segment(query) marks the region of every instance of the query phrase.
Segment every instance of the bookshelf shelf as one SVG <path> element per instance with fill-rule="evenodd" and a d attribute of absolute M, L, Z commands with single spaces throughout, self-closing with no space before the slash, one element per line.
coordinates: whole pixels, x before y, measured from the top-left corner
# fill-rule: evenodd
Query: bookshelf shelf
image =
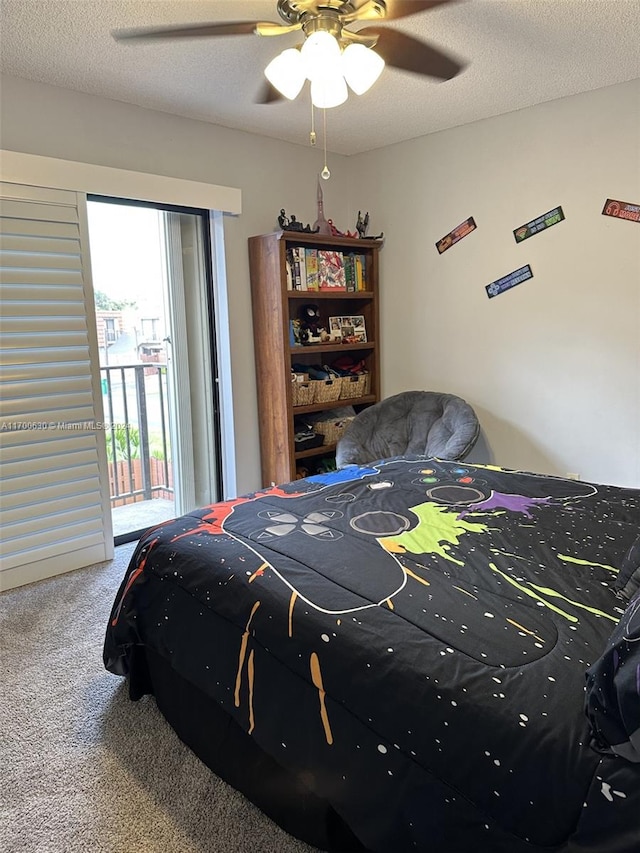
<path fill-rule="evenodd" d="M 293 414 L 296 416 L 300 415 L 325 411 L 329 411 L 333 408 L 340 408 L 344 406 L 353 405 L 353 406 L 371 404 L 377 401 L 375 395 L 368 395 L 357 398 L 349 399 L 343 399 L 330 403 L 317 403 L 306 405 L 293 407 Z M 316 452 L 320 449 L 316 448 Z"/>
<path fill-rule="evenodd" d="M 311 344 L 307 346 L 302 345 L 290 347 L 290 352 L 292 356 L 307 355 L 314 353 L 355 351 L 362 350 L 371 351 L 375 350 L 376 346 L 375 342 L 361 342 L 359 343 L 331 344 L 329 343 Z"/>
<path fill-rule="evenodd" d="M 309 459 L 315 457 L 322 456 L 324 457 L 334 455 L 336 448 L 336 444 L 324 445 L 320 447 L 298 452 L 295 453 L 295 459 Z"/>
<path fill-rule="evenodd" d="M 370 291 L 348 292 L 312 291 L 303 291 L 287 290 L 287 298 L 292 299 L 310 301 L 333 299 L 339 300 L 344 299 L 352 300 L 357 299 L 365 300 L 374 298 L 374 294 Z"/>
<path fill-rule="evenodd" d="M 248 244 L 253 314 L 254 343 L 260 427 L 262 485 L 288 482 L 296 478 L 296 462 L 300 459 L 310 460 L 335 454 L 335 444 L 295 452 L 295 417 L 326 412 L 329 419 L 332 409 L 353 406 L 357 411 L 380 400 L 378 290 L 380 241 L 333 237 L 298 232 L 279 231 L 249 238 Z M 339 356 L 348 354 L 363 362 L 370 376 L 369 393 L 361 397 L 294 407 L 291 386 L 291 364 L 307 366 L 330 364 Z M 325 250 L 361 256 L 363 289 L 355 291 L 331 290 L 296 290 L 288 288 L 287 260 L 293 248 Z M 298 319 L 302 304 L 318 305 L 321 323 L 328 323 L 328 317 L 363 317 L 368 341 L 353 343 L 332 342 L 291 346 L 291 321 Z"/>

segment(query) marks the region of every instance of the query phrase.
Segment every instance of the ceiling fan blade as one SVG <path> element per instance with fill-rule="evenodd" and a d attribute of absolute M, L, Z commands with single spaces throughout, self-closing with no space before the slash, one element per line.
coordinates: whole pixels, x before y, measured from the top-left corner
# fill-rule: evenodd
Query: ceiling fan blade
<path fill-rule="evenodd" d="M 432 8 L 452 2 L 454 0 L 386 0 L 387 12 L 385 20 L 397 19 L 428 10 Z"/>
<path fill-rule="evenodd" d="M 237 22 L 208 23 L 175 27 L 165 27 L 155 28 L 151 27 L 114 30 L 111 35 L 117 40 L 133 40 L 186 38 L 254 34 L 259 28 L 262 34 L 276 34 L 290 32 L 292 27 L 269 22 L 249 21 L 240 21 Z"/>
<path fill-rule="evenodd" d="M 254 101 L 259 104 L 268 104 L 278 102 L 284 100 L 284 96 L 266 79 L 263 83 L 259 92 Z"/>
<path fill-rule="evenodd" d="M 358 35 L 377 35 L 378 39 L 374 49 L 385 61 L 390 66 L 403 70 L 444 80 L 449 80 L 456 76 L 465 66 L 440 50 L 401 32 L 381 27 L 366 27 L 358 31 Z"/>

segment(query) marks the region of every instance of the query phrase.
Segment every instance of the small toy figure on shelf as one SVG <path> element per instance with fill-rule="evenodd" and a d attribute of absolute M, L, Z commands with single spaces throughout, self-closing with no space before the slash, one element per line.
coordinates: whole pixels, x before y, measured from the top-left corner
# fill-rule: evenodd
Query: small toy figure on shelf
<path fill-rule="evenodd" d="M 357 238 L 357 233 L 353 232 L 342 232 L 336 227 L 331 219 L 329 219 L 328 224 L 330 228 L 330 232 L 332 236 L 353 238 Z"/>
<path fill-rule="evenodd" d="M 303 344 L 302 335 L 303 330 L 301 321 L 298 319 L 291 319 L 290 322 L 290 346 L 300 346 Z"/>
<path fill-rule="evenodd" d="M 302 328 L 306 328 L 312 337 L 318 337 L 319 335 L 320 314 L 318 306 L 314 304 L 307 304 L 300 307 L 299 312 L 299 317 Z"/>
<path fill-rule="evenodd" d="M 297 220 L 295 214 L 288 218 L 283 207 L 278 218 L 279 227 L 283 230 L 305 233 L 317 233 L 318 229 L 316 226 L 313 230 L 309 224 L 305 226 Z"/>
<path fill-rule="evenodd" d="M 384 232 L 378 235 L 370 237 L 367 237 L 367 232 L 369 224 L 369 212 L 367 212 L 363 219 L 361 212 L 359 210 L 356 226 L 357 233 L 360 239 L 366 239 L 364 238 L 375 240 L 384 238 Z"/>
<path fill-rule="evenodd" d="M 289 222 L 288 216 L 287 218 L 284 208 L 280 210 L 280 214 L 278 217 L 278 221 L 279 225 L 282 230 L 286 229 Z"/>

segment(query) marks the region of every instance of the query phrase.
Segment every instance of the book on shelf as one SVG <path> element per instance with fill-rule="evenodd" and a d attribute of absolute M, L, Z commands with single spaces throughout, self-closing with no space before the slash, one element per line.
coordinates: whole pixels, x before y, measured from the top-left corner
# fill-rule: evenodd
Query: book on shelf
<path fill-rule="evenodd" d="M 288 248 L 286 254 L 287 261 L 290 269 L 291 281 L 291 290 L 302 290 L 300 267 L 299 262 L 295 248 Z"/>
<path fill-rule="evenodd" d="M 330 250 L 318 250 L 319 291 L 333 290 L 338 291 L 346 291 L 346 284 L 343 252 Z"/>
<path fill-rule="evenodd" d="M 294 290 L 293 271 L 293 262 L 292 253 L 290 249 L 286 249 L 285 262 L 286 286 L 287 290 Z"/>
<path fill-rule="evenodd" d="M 356 291 L 356 281 L 355 258 L 355 253 L 349 253 L 344 255 L 345 284 L 347 293 Z"/>
<path fill-rule="evenodd" d="M 364 255 L 360 254 L 356 254 L 354 257 L 355 277 L 355 291 L 362 291 L 366 290 L 366 260 Z"/>
<path fill-rule="evenodd" d="M 299 276 L 299 289 L 303 291 L 307 290 L 306 260 L 305 247 L 299 246 L 293 248 L 294 256 L 296 267 L 296 275 Z"/>
<path fill-rule="evenodd" d="M 319 289 L 318 251 L 316 248 L 305 248 L 306 283 L 308 291 L 318 291 Z"/>

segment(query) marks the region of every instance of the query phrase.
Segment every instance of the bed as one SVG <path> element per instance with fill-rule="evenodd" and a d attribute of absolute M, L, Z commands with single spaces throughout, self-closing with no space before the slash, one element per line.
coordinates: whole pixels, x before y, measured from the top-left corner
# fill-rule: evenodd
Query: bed
<path fill-rule="evenodd" d="M 317 476 L 212 505 L 152 529 L 140 540 L 114 602 L 104 645 L 104 663 L 111 672 L 128 677 L 131 699 L 153 692 L 164 716 L 198 756 L 292 834 L 324 850 L 384 853 L 525 853 L 637 853 L 640 848 L 640 600 L 637 595 L 640 491 L 409 455 Z"/>

